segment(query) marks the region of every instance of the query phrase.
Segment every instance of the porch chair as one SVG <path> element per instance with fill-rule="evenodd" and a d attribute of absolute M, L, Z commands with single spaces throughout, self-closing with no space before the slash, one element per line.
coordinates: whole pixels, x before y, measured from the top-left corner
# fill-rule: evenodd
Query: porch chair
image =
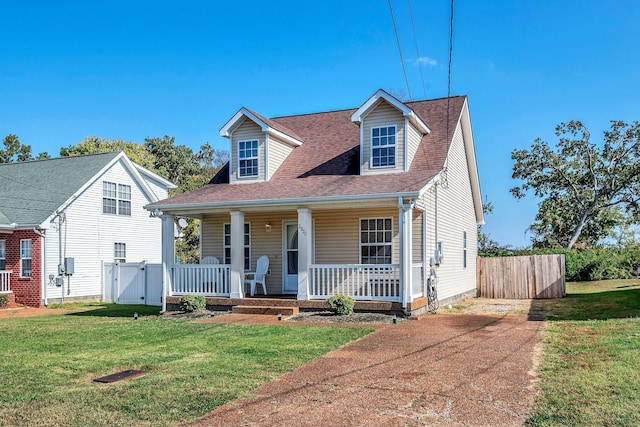
<path fill-rule="evenodd" d="M 250 295 L 254 296 L 255 293 L 256 283 L 258 283 L 262 285 L 264 295 L 267 295 L 266 286 L 266 275 L 268 271 L 269 259 L 266 255 L 262 255 L 264 256 L 259 257 L 256 264 L 256 272 L 245 272 L 245 284 L 250 284 Z M 253 278 L 251 279 L 246 278 L 246 276 L 253 276 Z"/>
<path fill-rule="evenodd" d="M 214 256 L 207 256 L 202 259 L 201 264 L 220 264 L 220 262 L 218 258 Z"/>

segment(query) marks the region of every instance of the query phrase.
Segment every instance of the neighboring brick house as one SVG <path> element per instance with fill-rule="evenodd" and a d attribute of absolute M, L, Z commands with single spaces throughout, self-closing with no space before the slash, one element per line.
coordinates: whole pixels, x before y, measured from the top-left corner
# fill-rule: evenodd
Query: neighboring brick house
<path fill-rule="evenodd" d="M 179 295 L 187 292 L 234 300 L 233 305 L 245 297 L 245 273 L 256 268 L 256 261 L 265 254 L 270 260 L 266 282 L 267 295 L 294 295 L 297 301 L 321 300 L 337 293 L 346 293 L 357 300 L 390 301 L 408 311 L 420 312 L 438 296 L 442 302 L 476 294 L 477 225 L 484 221 L 468 104 L 466 96 L 411 102 L 402 102 L 380 89 L 358 108 L 274 118 L 268 118 L 243 107 L 221 128 L 220 134 L 230 140 L 230 162 L 204 187 L 151 204 L 146 208 L 163 218 L 163 255 L 167 295 Z M 195 266 L 174 264 L 173 223 L 176 217 L 199 218 L 201 226 L 201 256 L 219 260 L 219 264 Z"/>
<path fill-rule="evenodd" d="M 8 293 L 10 301 L 36 307 L 51 301 L 82 299 L 100 300 L 104 294 L 101 263 L 105 262 L 122 261 L 137 262 L 142 261 L 161 262 L 160 221 L 150 216 L 141 206 L 167 197 L 169 188 L 176 187 L 161 177 L 131 162 L 123 152 L 108 153 L 6 164 L 0 164 L 0 293 Z M 65 260 L 69 270 L 73 259 L 73 275 L 64 275 Z"/>

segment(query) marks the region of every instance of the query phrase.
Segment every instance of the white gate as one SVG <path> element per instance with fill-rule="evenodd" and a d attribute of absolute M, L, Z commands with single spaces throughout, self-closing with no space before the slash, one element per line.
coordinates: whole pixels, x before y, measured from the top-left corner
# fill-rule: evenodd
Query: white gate
<path fill-rule="evenodd" d="M 110 301 L 120 304 L 136 304 L 161 305 L 162 301 L 162 266 L 159 264 L 147 264 L 145 261 L 140 263 L 103 263 L 103 300 Z"/>

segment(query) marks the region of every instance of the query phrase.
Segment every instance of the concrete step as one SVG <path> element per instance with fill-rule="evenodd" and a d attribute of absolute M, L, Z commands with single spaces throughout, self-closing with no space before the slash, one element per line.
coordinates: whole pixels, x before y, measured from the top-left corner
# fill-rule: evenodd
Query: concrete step
<path fill-rule="evenodd" d="M 237 305 L 232 307 L 232 313 L 241 314 L 253 314 L 276 315 L 282 312 L 282 316 L 286 317 L 294 315 L 299 313 L 298 307 L 269 306 L 259 306 Z"/>

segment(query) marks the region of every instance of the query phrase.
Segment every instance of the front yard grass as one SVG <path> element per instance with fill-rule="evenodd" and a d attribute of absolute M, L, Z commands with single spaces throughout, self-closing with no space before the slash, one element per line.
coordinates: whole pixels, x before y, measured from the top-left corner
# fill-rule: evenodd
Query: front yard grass
<path fill-rule="evenodd" d="M 535 301 L 533 308 L 552 313 L 545 328 L 543 359 L 541 366 L 541 391 L 537 399 L 534 415 L 526 423 L 531 426 L 623 426 L 640 425 L 640 306 L 640 280 L 618 280 L 616 281 L 581 282 L 567 283 L 567 297 L 559 300 Z"/>
<path fill-rule="evenodd" d="M 303 326 L 225 325 L 155 317 L 158 307 L 94 304 L 74 307 L 69 314 L 0 319 L 0 426 L 33 425 L 89 426 L 182 425 L 325 353 L 372 331 L 368 328 Z M 92 379 L 127 369 L 149 371 L 144 377 L 107 384 L 94 383 Z M 133 321 L 134 310 L 141 316 Z"/>

